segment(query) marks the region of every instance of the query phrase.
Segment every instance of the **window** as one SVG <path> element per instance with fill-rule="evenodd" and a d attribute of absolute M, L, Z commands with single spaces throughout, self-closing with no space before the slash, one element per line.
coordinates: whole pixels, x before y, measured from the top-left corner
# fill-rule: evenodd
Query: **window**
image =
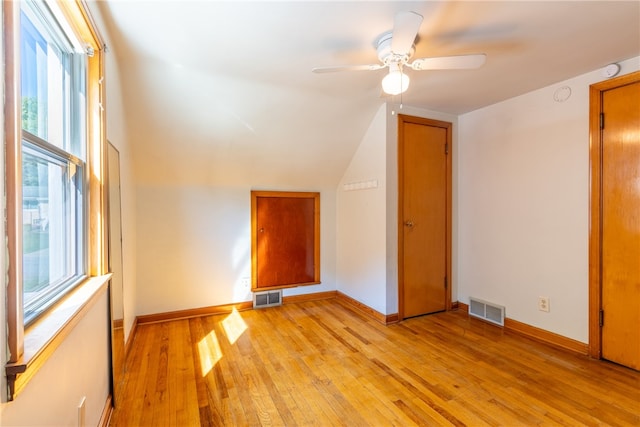
<path fill-rule="evenodd" d="M 84 191 L 83 176 L 84 164 L 79 161 L 61 157 L 23 139 L 22 154 L 23 180 L 23 223 L 22 246 L 24 323 L 28 324 L 81 280 L 85 276 L 84 235 L 84 216 L 83 195 Z"/>
<path fill-rule="evenodd" d="M 104 121 L 102 76 L 103 46 L 82 1 L 25 0 L 18 2 L 3 2 L 4 84 L 6 223 L 8 250 L 7 318 L 8 344 L 6 372 L 10 400 L 29 380 L 52 352 L 43 350 L 55 348 L 74 324 L 72 320 L 95 296 L 98 289 L 104 290 L 106 264 L 103 247 L 104 224 L 102 179 L 104 156 Z"/>
<path fill-rule="evenodd" d="M 21 2 L 20 19 L 20 46 L 22 186 L 22 267 L 24 324 L 28 325 L 85 277 L 85 209 L 84 205 L 86 136 L 86 57 L 75 34 L 65 31 L 45 3 Z"/>

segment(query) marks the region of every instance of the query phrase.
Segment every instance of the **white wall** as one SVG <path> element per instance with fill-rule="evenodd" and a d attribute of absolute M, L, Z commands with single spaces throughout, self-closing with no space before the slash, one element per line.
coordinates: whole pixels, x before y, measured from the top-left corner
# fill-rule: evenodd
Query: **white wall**
<path fill-rule="evenodd" d="M 459 122 L 458 218 L 459 228 L 458 299 L 468 304 L 468 297 L 474 296 L 506 306 L 507 317 L 584 342 L 588 341 L 589 126 L 589 84 L 604 80 L 597 70 L 461 116 Z M 571 89 L 571 97 L 563 102 L 554 102 L 554 93 L 564 85 Z M 622 63 L 622 74 L 637 70 L 640 66 L 639 57 Z M 550 297 L 550 313 L 539 311 L 536 304 L 539 296 Z"/>
<path fill-rule="evenodd" d="M 119 73 L 115 56 L 110 50 L 107 54 L 105 75 L 108 82 L 107 87 L 107 138 L 120 154 L 120 200 L 122 235 L 122 274 L 124 313 L 124 325 L 125 341 L 129 336 L 130 330 L 136 315 L 135 311 L 137 298 L 136 291 L 136 191 L 133 158 L 131 151 L 130 142 L 125 131 L 126 118 L 122 104 Z"/>
<path fill-rule="evenodd" d="M 105 405 L 109 390 L 110 355 L 109 339 L 108 302 L 106 292 L 98 300 L 93 308 L 87 313 L 15 399 L 0 406 L 0 424 L 4 426 L 76 426 L 78 422 L 78 406 L 82 398 L 86 396 L 86 426 L 97 425 Z"/>
<path fill-rule="evenodd" d="M 240 187 L 140 185 L 137 190 L 137 240 L 138 252 L 137 281 L 138 287 L 137 314 L 150 314 L 247 301 L 252 301 L 250 286 L 243 286 L 243 278 L 251 278 L 251 207 L 250 188 Z M 320 190 L 321 220 L 321 284 L 290 289 L 285 291 L 285 295 L 335 290 L 335 190 Z M 287 191 L 319 191 L 313 188 L 295 188 L 276 186 L 267 189 Z"/>
<path fill-rule="evenodd" d="M 337 258 L 338 290 L 347 295 L 363 303 L 381 313 L 387 313 L 386 300 L 386 191 L 386 105 L 382 104 L 378 110 L 342 178 L 337 189 Z M 345 191 L 344 185 L 364 182 L 377 180 L 377 188 L 373 188 Z"/>
<path fill-rule="evenodd" d="M 116 147 L 119 152 L 120 164 L 121 206 L 122 245 L 124 324 L 125 340 L 128 339 L 130 331 L 136 315 L 136 271 L 137 267 L 136 256 L 136 190 L 132 148 L 133 142 L 126 131 L 127 118 L 122 93 L 120 73 L 118 68 L 117 47 L 112 45 L 107 34 L 103 32 L 102 36 L 108 47 L 105 59 L 106 102 L 106 115 L 107 125 L 106 134 L 108 141 Z M 99 29 L 105 28 L 97 3 L 89 2 L 92 15 Z"/>

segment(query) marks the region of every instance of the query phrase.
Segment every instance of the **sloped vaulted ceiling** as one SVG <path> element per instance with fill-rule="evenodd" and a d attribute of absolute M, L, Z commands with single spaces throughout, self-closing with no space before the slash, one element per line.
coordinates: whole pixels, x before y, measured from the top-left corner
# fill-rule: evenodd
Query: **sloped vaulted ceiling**
<path fill-rule="evenodd" d="M 141 183 L 199 184 L 206 185 L 335 187 L 379 106 L 387 101 L 400 102 L 400 98 L 382 98 L 380 84 L 385 71 L 313 74 L 312 67 L 377 62 L 374 41 L 382 33 L 392 28 L 395 13 L 412 9 L 425 17 L 416 44 L 416 57 L 480 53 L 488 54 L 486 65 L 479 70 L 411 72 L 411 86 L 401 101 L 407 105 L 454 114 L 464 113 L 640 54 L 640 2 L 590 1 L 586 2 L 506 1 L 487 2 L 309 1 L 274 2 L 162 0 L 151 1 L 115 0 L 92 4 L 106 21 L 112 52 L 120 70 L 128 131 L 134 146 L 137 177 Z"/>

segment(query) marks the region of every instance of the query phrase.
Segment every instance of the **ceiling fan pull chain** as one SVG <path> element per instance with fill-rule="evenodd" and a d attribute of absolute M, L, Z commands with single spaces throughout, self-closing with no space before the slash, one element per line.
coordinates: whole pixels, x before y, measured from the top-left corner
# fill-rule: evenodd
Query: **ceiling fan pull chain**
<path fill-rule="evenodd" d="M 406 76 L 403 71 L 403 65 L 405 65 L 401 63 L 399 68 L 401 73 L 400 76 L 401 83 L 401 87 L 403 87 L 403 83 L 402 81 Z M 403 95 L 404 91 L 401 91 L 400 94 L 400 104 L 399 109 L 402 110 L 403 106 Z"/>

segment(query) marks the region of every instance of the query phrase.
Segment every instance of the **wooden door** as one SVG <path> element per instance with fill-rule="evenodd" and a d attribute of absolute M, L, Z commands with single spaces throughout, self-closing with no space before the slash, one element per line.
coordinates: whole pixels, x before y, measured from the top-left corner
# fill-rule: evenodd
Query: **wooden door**
<path fill-rule="evenodd" d="M 272 289 L 320 283 L 319 252 L 319 193 L 252 191 L 252 221 L 253 225 L 252 252 L 253 275 L 252 286 L 254 290 L 268 288 Z"/>
<path fill-rule="evenodd" d="M 450 158 L 448 154 L 451 144 L 451 123 L 399 115 L 399 282 L 400 318 L 404 318 L 447 310 L 450 299 L 448 280 L 450 273 Z"/>
<path fill-rule="evenodd" d="M 602 357 L 636 369 L 640 369 L 640 134 L 640 81 L 603 92 L 603 111 L 605 119 L 605 126 L 603 130 L 602 219 L 602 303 L 603 317 L 602 340 Z"/>
<path fill-rule="evenodd" d="M 595 183 L 599 188 L 599 211 L 597 225 L 599 245 L 599 259 L 591 259 L 590 263 L 599 263 L 600 277 L 599 289 L 601 300 L 600 311 L 597 315 L 600 328 L 601 350 L 602 358 L 636 369 L 640 371 L 640 72 L 634 76 L 628 76 L 605 83 L 599 90 L 595 101 L 599 107 L 597 147 L 599 151 L 599 172 L 594 175 L 600 179 Z"/>

